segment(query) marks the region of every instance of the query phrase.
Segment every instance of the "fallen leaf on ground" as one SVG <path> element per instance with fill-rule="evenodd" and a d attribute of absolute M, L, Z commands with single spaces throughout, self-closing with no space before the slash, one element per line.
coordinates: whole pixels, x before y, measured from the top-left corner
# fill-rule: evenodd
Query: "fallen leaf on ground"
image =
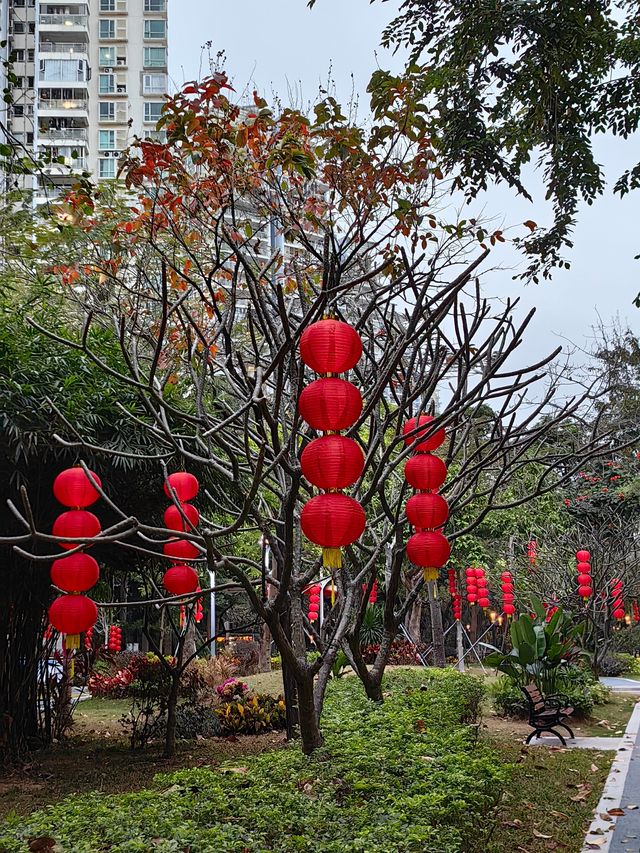
<path fill-rule="evenodd" d="M 545 839 L 551 839 L 552 837 L 551 835 L 545 834 L 541 832 L 534 828 L 532 832 L 533 832 L 533 834 L 536 838 Z"/>

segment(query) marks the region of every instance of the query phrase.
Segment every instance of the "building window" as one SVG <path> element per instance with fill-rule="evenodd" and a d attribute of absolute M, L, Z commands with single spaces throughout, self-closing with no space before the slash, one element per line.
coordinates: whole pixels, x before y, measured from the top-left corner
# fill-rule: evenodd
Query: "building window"
<path fill-rule="evenodd" d="M 165 0 L 144 0 L 144 12 L 164 12 L 166 7 Z"/>
<path fill-rule="evenodd" d="M 35 34 L 35 22 L 29 22 L 28 25 L 28 30 L 29 34 Z"/>
<path fill-rule="evenodd" d="M 99 130 L 99 150 L 103 151 L 106 150 L 112 150 L 116 148 L 116 135 L 115 130 Z"/>
<path fill-rule="evenodd" d="M 99 74 L 99 92 L 101 95 L 108 94 L 115 94 L 116 90 L 116 79 L 114 74 Z"/>
<path fill-rule="evenodd" d="M 99 179 L 115 179 L 115 172 L 116 160 L 108 158 L 99 158 Z"/>
<path fill-rule="evenodd" d="M 35 50 L 36 49 L 32 48 L 27 50 L 27 58 L 28 62 L 33 62 L 35 57 Z"/>
<path fill-rule="evenodd" d="M 154 19 L 144 21 L 144 39 L 164 39 L 166 36 L 166 21 L 162 19 L 154 20 Z"/>
<path fill-rule="evenodd" d="M 160 120 L 163 103 L 161 102 L 144 102 L 144 121 L 156 123 Z"/>
<path fill-rule="evenodd" d="M 167 63 L 166 48 L 162 47 L 144 47 L 144 68 L 166 67 Z"/>
<path fill-rule="evenodd" d="M 164 74 L 143 74 L 143 94 L 166 94 L 168 86 L 167 85 L 167 76 Z"/>
<path fill-rule="evenodd" d="M 27 86 L 30 90 L 34 88 L 34 77 L 32 76 L 28 76 L 27 79 Z"/>
<path fill-rule="evenodd" d="M 14 63 L 24 62 L 25 58 L 25 49 L 16 49 L 11 52 L 10 61 Z"/>
<path fill-rule="evenodd" d="M 22 105 L 17 104 L 13 106 L 13 110 L 14 116 L 19 117 L 23 116 L 24 114 L 24 109 L 23 105 Z"/>
<path fill-rule="evenodd" d="M 13 21 L 12 29 L 14 34 L 24 34 L 25 30 L 25 23 L 21 21 Z"/>
<path fill-rule="evenodd" d="M 116 104 L 113 102 L 108 102 L 104 101 L 99 103 L 99 121 L 115 121 L 116 113 Z"/>
<path fill-rule="evenodd" d="M 146 140 L 151 140 L 162 143 L 166 143 L 167 139 L 167 135 L 165 131 L 149 130 L 143 130 L 143 138 Z"/>
<path fill-rule="evenodd" d="M 15 81 L 14 85 L 16 89 L 22 89 L 24 86 L 24 78 L 20 76 L 15 77 Z"/>
<path fill-rule="evenodd" d="M 112 19 L 99 19 L 99 39 L 116 39 L 116 21 Z"/>
<path fill-rule="evenodd" d="M 100 0 L 100 12 L 111 12 L 115 11 L 115 0 Z"/>
<path fill-rule="evenodd" d="M 112 47 L 99 47 L 99 64 L 101 67 L 108 66 L 114 67 L 116 64 L 117 59 L 116 54 L 116 46 Z"/>

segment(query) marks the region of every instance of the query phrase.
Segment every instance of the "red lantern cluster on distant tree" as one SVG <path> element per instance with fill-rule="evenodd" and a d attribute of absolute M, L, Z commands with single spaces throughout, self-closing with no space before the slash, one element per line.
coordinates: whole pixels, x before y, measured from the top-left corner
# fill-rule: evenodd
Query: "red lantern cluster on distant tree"
<path fill-rule="evenodd" d="M 119 653 L 122 649 L 122 628 L 116 625 L 111 625 L 108 629 L 107 646 L 108 650 L 113 653 Z"/>
<path fill-rule="evenodd" d="M 476 577 L 476 569 L 473 567 L 467 567 L 465 571 L 465 578 L 467 602 L 471 605 L 476 605 L 478 598 L 478 587 Z"/>
<path fill-rule="evenodd" d="M 164 485 L 165 494 L 175 502 L 164 511 L 164 522 L 166 527 L 177 532 L 193 532 L 200 520 L 199 511 L 189 501 L 197 496 L 199 489 L 198 479 L 192 474 L 187 472 L 176 472 L 169 475 Z M 162 553 L 174 559 L 174 564 L 165 571 L 162 582 L 166 590 L 172 595 L 187 595 L 197 591 L 199 584 L 197 572 L 190 566 L 185 564 L 185 560 L 196 559 L 200 553 L 197 547 L 187 539 L 178 537 L 164 544 Z"/>
<path fill-rule="evenodd" d="M 321 592 L 321 586 L 318 584 L 314 584 L 305 590 L 305 593 L 308 598 L 307 614 L 308 618 L 311 622 L 317 621 L 319 617 L 320 600 Z"/>
<path fill-rule="evenodd" d="M 537 562 L 537 542 L 535 539 L 531 539 L 527 545 L 527 553 L 529 564 L 533 567 L 535 567 Z"/>
<path fill-rule="evenodd" d="M 625 619 L 625 611 L 624 602 L 622 597 L 623 593 L 623 582 L 617 578 L 613 578 L 611 582 L 612 596 L 612 614 L 615 619 L 619 621 Z"/>
<path fill-rule="evenodd" d="M 448 569 L 448 578 L 449 592 L 451 597 L 454 620 L 459 621 L 461 620 L 462 612 L 462 599 L 457 587 L 456 569 Z"/>
<path fill-rule="evenodd" d="M 92 629 L 97 619 L 97 608 L 94 602 L 83 594 L 92 588 L 99 578 L 99 567 L 94 558 L 82 551 L 77 551 L 54 561 L 51 568 L 51 582 L 66 594 L 59 597 L 53 602 L 49 610 L 49 619 L 54 628 L 65 637 L 65 648 L 70 649 L 80 648 L 80 634 Z M 92 539 L 101 532 L 100 520 L 85 508 L 98 500 L 99 494 L 94 484 L 102 488 L 101 480 L 91 471 L 88 476 L 83 467 L 74 467 L 61 472 L 54 481 L 53 490 L 55 498 L 69 509 L 57 517 L 53 526 L 53 535 L 60 538 L 59 546 L 68 551 L 77 548 L 81 543 L 67 540 L 71 539 Z"/>
<path fill-rule="evenodd" d="M 415 455 L 408 460 L 405 466 L 405 479 L 416 491 L 408 501 L 405 508 L 407 519 L 415 531 L 407 542 L 406 549 L 408 560 L 422 569 L 425 582 L 436 581 L 440 570 L 448 561 L 451 549 L 449 542 L 440 530 L 448 519 L 448 503 L 438 492 L 446 479 L 447 469 L 444 461 L 433 455 L 432 451 L 437 450 L 445 440 L 445 430 L 441 428 L 432 433 L 431 425 L 435 418 L 429 414 L 409 419 L 403 427 L 404 444 L 413 448 Z"/>
<path fill-rule="evenodd" d="M 362 412 L 362 397 L 354 384 L 333 375 L 351 370 L 357 363 L 362 353 L 362 342 L 356 330 L 347 323 L 329 318 L 314 323 L 305 330 L 300 341 L 300 355 L 303 363 L 321 376 L 302 390 L 298 403 L 300 415 L 312 428 L 325 434 L 311 441 L 303 450 L 300 461 L 304 477 L 323 492 L 309 500 L 302 509 L 300 520 L 302 531 L 311 542 L 322 547 L 323 565 L 328 568 L 340 568 L 342 564 L 341 549 L 359 539 L 365 529 L 366 517 L 361 504 L 341 491 L 357 482 L 364 469 L 364 454 L 355 439 L 337 434 L 353 425 Z"/>
<path fill-rule="evenodd" d="M 633 621 L 637 623 L 638 622 L 640 622 L 640 608 L 637 601 L 633 601 L 632 603 L 633 617 Z"/>
<path fill-rule="evenodd" d="M 591 573 L 590 554 L 587 550 L 582 549 L 576 552 L 577 568 L 578 593 L 585 602 L 593 595 L 593 589 Z"/>
<path fill-rule="evenodd" d="M 514 585 L 512 573 L 509 571 L 504 571 L 501 575 L 502 607 L 504 614 L 509 617 L 514 615 L 516 611 L 515 604 Z"/>
<path fill-rule="evenodd" d="M 477 603 L 479 607 L 486 609 L 490 607 L 490 602 L 487 581 L 484 568 L 477 566 L 475 570 L 478 593 Z"/>

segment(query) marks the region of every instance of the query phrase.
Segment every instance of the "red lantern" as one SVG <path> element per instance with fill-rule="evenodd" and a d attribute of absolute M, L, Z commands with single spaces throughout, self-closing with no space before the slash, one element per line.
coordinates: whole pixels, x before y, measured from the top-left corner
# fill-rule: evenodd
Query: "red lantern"
<path fill-rule="evenodd" d="M 512 592 L 508 592 L 503 594 L 502 598 L 504 603 L 513 603 L 515 599 L 515 597 L 513 593 Z"/>
<path fill-rule="evenodd" d="M 478 606 L 484 609 L 488 608 L 490 606 L 490 602 L 489 598 L 482 596 L 484 597 L 479 597 L 477 602 Z"/>
<path fill-rule="evenodd" d="M 585 599 L 591 597 L 593 591 L 590 585 L 586 584 L 581 584 L 578 590 L 579 596 Z"/>
<path fill-rule="evenodd" d="M 616 620 L 623 620 L 626 614 L 624 608 L 617 608 L 613 611 L 613 615 Z"/>
<path fill-rule="evenodd" d="M 405 466 L 404 473 L 405 478 L 411 487 L 420 491 L 433 491 L 439 489 L 445 481 L 447 474 L 447 468 L 444 462 L 438 457 L 428 453 L 419 453 L 408 460 Z"/>
<path fill-rule="evenodd" d="M 59 502 L 67 507 L 81 508 L 86 507 L 96 502 L 100 496 L 82 467 L 74 467 L 62 471 L 54 480 L 53 489 L 54 495 Z M 92 479 L 96 481 L 99 487 L 102 488 L 101 480 L 94 472 L 90 472 Z"/>
<path fill-rule="evenodd" d="M 303 533 L 312 542 L 323 548 L 323 563 L 326 567 L 340 568 L 342 563 L 339 549 L 356 541 L 364 531 L 366 523 L 365 513 L 358 501 L 341 493 L 330 492 L 318 495 L 307 502 L 301 511 L 300 522 Z"/>
<path fill-rule="evenodd" d="M 438 531 L 426 531 L 416 533 L 408 539 L 406 548 L 408 559 L 415 565 L 424 569 L 424 577 L 426 581 L 437 580 L 439 569 L 443 567 L 449 558 L 451 549 L 450 543 L 443 534 Z"/>
<path fill-rule="evenodd" d="M 313 622 L 318 620 L 318 612 L 316 611 L 310 611 L 308 615 L 309 621 Z"/>
<path fill-rule="evenodd" d="M 49 609 L 49 621 L 59 633 L 69 635 L 74 637 L 92 628 L 97 620 L 97 608 L 94 602 L 82 595 L 63 595 L 54 600 Z M 77 647 L 74 645 L 66 647 Z"/>
<path fill-rule="evenodd" d="M 193 474 L 186 472 L 176 472 L 169 475 L 164 485 L 164 492 L 169 499 L 174 499 L 169 487 L 170 486 L 179 502 L 187 502 L 193 499 L 198 494 L 199 488 L 199 484 L 197 479 Z"/>
<path fill-rule="evenodd" d="M 346 488 L 358 480 L 364 468 L 364 455 L 358 443 L 353 439 L 340 435 L 328 435 L 313 440 L 305 447 L 300 459 L 302 471 L 307 480 L 313 485 L 325 490 L 333 490 Z"/>
<path fill-rule="evenodd" d="M 436 419 L 430 415 L 420 415 L 419 418 L 414 417 L 410 419 L 404 424 L 402 432 L 405 437 L 405 445 L 413 447 L 414 452 L 428 452 L 436 450 L 441 446 L 445 439 L 445 430 L 441 428 L 424 440 L 420 440 L 429 432 L 429 425 Z M 425 427 L 415 432 L 416 427 Z"/>
<path fill-rule="evenodd" d="M 337 378 L 323 378 L 314 381 L 303 390 L 299 397 L 298 406 L 301 417 L 315 430 L 326 432 L 335 432 L 346 429 L 354 424 L 362 412 L 362 398 L 358 389 L 351 383 L 345 380 Z"/>
<path fill-rule="evenodd" d="M 508 616 L 513 616 L 515 613 L 515 606 L 512 604 L 505 603 L 503 607 L 503 612 Z"/>
<path fill-rule="evenodd" d="M 309 596 L 309 605 L 312 606 L 319 603 L 320 599 L 320 595 L 316 593 Z"/>
<path fill-rule="evenodd" d="M 590 562 L 590 552 L 586 550 L 579 550 L 576 554 L 576 558 L 578 562 Z"/>
<path fill-rule="evenodd" d="M 54 536 L 61 539 L 67 537 L 81 539 L 90 539 L 96 537 L 101 531 L 101 527 L 99 519 L 92 513 L 85 510 L 71 510 L 61 514 L 54 522 L 52 532 Z M 68 550 L 78 547 L 79 543 L 61 541 L 59 544 L 63 549 Z"/>
<path fill-rule="evenodd" d="M 587 586 L 591 584 L 591 578 L 590 574 L 586 573 L 579 573 L 577 579 L 579 585 L 583 586 Z"/>
<path fill-rule="evenodd" d="M 182 503 L 179 507 L 174 504 L 170 505 L 165 511 L 164 516 L 164 521 L 165 527 L 169 529 L 183 532 L 190 531 L 198 525 L 200 518 L 198 510 L 193 505 L 186 503 Z M 183 515 L 185 516 L 189 523 L 184 519 Z"/>
<path fill-rule="evenodd" d="M 191 560 L 200 556 L 200 552 L 197 547 L 187 540 L 183 539 L 173 539 L 163 545 L 163 552 L 166 556 L 171 557 L 177 560 Z"/>
<path fill-rule="evenodd" d="M 51 580 L 54 585 L 65 592 L 83 592 L 92 588 L 97 582 L 99 578 L 99 566 L 94 558 L 84 552 L 78 552 L 54 561 L 51 568 Z"/>
<path fill-rule="evenodd" d="M 317 373 L 342 373 L 348 371 L 356 365 L 362 354 L 362 341 L 356 330 L 348 324 L 334 319 L 324 319 L 313 324 L 304 331 L 300 340 L 300 354 L 302 361 Z"/>
<path fill-rule="evenodd" d="M 500 577 L 502 581 L 507 582 L 511 582 L 512 580 L 512 576 L 510 572 L 506 571 L 502 573 Z"/>
<path fill-rule="evenodd" d="M 586 562 L 579 562 L 576 568 L 579 573 L 590 573 L 591 571 L 591 567 L 590 563 Z"/>
<path fill-rule="evenodd" d="M 198 577 L 194 569 L 186 565 L 180 564 L 172 567 L 165 572 L 162 581 L 165 588 L 171 595 L 183 595 L 195 592 L 198 586 Z"/>
<path fill-rule="evenodd" d="M 411 496 L 406 505 L 406 515 L 410 523 L 417 529 L 435 529 L 444 525 L 448 517 L 448 505 L 445 499 L 438 494 L 426 492 L 420 492 Z"/>

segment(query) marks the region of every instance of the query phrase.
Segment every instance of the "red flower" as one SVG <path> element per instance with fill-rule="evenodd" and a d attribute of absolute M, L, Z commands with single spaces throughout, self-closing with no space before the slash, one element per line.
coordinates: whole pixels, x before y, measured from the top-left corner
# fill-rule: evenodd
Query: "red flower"
<path fill-rule="evenodd" d="M 565 498 L 563 502 L 565 506 L 569 507 L 571 505 L 571 501 L 570 500 Z"/>

